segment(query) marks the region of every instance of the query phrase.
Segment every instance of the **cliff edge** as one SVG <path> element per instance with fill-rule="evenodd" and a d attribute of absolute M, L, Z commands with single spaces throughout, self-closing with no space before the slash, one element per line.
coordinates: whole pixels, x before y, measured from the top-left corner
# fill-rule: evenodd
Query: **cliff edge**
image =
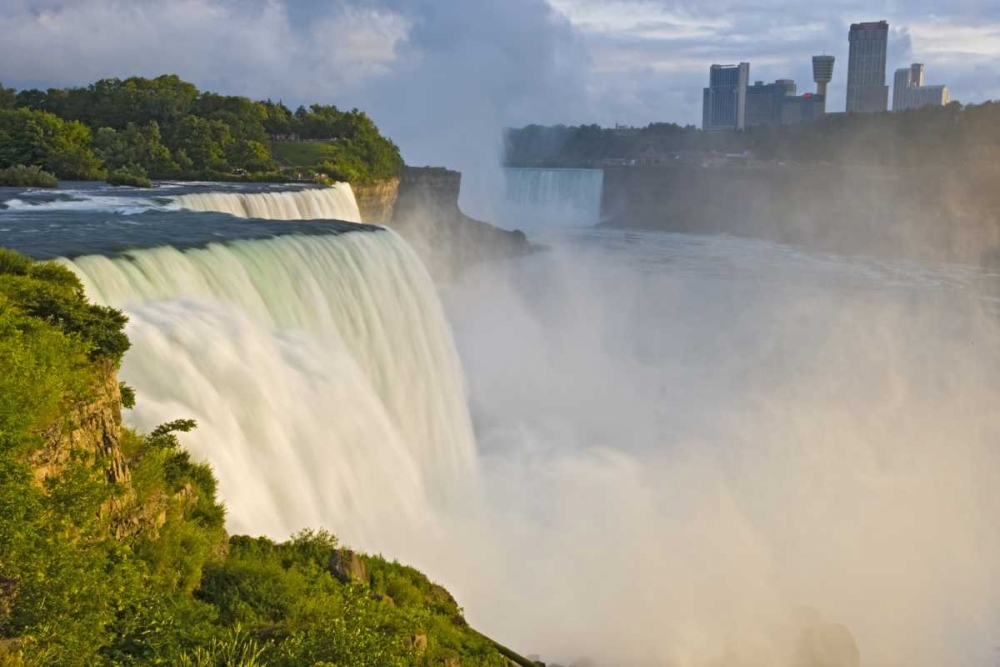
<path fill-rule="evenodd" d="M 398 181 L 354 188 L 363 221 L 384 224 L 395 230 L 413 246 L 436 278 L 447 278 L 477 263 L 522 255 L 534 249 L 523 232 L 503 230 L 465 215 L 458 206 L 462 176 L 459 172 L 442 168 L 424 167 L 405 167 Z"/>

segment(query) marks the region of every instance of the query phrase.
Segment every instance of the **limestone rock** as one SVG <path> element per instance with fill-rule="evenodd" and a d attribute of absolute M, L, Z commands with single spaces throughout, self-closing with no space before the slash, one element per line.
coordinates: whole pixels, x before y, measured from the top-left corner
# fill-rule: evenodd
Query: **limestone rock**
<path fill-rule="evenodd" d="M 333 576 L 343 583 L 369 583 L 369 576 L 365 564 L 355 552 L 347 549 L 337 549 L 332 552 L 328 562 L 328 568 Z"/>

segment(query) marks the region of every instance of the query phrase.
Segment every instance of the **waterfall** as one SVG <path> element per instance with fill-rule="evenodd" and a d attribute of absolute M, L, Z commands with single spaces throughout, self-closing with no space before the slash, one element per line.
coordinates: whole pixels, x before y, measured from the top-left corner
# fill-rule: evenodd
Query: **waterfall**
<path fill-rule="evenodd" d="M 536 229 L 540 226 L 580 226 L 597 224 L 600 220 L 603 179 L 603 171 L 595 169 L 557 169 L 511 168 L 505 170 L 506 193 L 504 219 L 510 225 Z"/>
<path fill-rule="evenodd" d="M 138 405 L 127 418 L 143 430 L 182 416 L 196 419 L 200 426 L 183 441 L 196 457 L 211 462 L 218 476 L 231 530 L 281 537 L 308 525 L 330 527 L 358 546 L 386 548 L 379 536 L 418 526 L 436 503 L 448 503 L 460 489 L 476 486 L 476 454 L 462 371 L 447 322 L 429 275 L 411 249 L 390 230 L 332 236 L 294 236 L 213 245 L 184 252 L 168 247 L 133 252 L 126 257 L 85 256 L 69 262 L 93 300 L 124 309 L 130 318 L 128 332 L 134 344 L 123 364 L 120 377 L 138 391 Z"/>
<path fill-rule="evenodd" d="M 304 189 L 293 191 L 254 193 L 210 193 L 182 195 L 175 198 L 174 202 L 184 208 L 196 211 L 211 211 L 231 214 L 236 217 L 281 220 L 336 220 L 361 223 L 361 215 L 351 186 L 347 183 L 336 183 L 332 187 Z"/>

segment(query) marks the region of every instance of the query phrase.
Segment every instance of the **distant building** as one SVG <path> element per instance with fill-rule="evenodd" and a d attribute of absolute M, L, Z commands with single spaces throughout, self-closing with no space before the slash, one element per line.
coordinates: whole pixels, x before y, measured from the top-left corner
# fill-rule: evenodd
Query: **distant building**
<path fill-rule="evenodd" d="M 783 79 L 769 84 L 759 80 L 747 89 L 747 95 L 745 119 L 745 126 L 749 128 L 767 125 L 777 125 L 782 123 L 782 103 L 785 98 L 795 95 L 796 87 L 794 81 Z"/>
<path fill-rule="evenodd" d="M 888 107 L 888 87 L 885 83 L 888 31 L 888 23 L 884 21 L 852 24 L 849 33 L 849 54 L 846 111 L 850 113 L 861 113 L 884 112 Z"/>
<path fill-rule="evenodd" d="M 749 76 L 749 63 L 744 62 L 737 65 L 723 65 L 713 64 L 710 69 L 709 87 L 703 90 L 703 131 L 741 130 L 745 129 L 747 92 Z"/>
<path fill-rule="evenodd" d="M 833 76 L 835 60 L 835 56 L 819 55 L 812 57 L 813 73 L 813 79 L 816 84 L 816 88 L 815 93 L 823 97 L 825 103 L 827 95 L 827 87 Z"/>
<path fill-rule="evenodd" d="M 789 96 L 782 101 L 781 114 L 781 125 L 795 125 L 811 123 L 817 121 L 825 115 L 825 96 L 811 93 L 807 93 L 801 96 Z"/>
<path fill-rule="evenodd" d="M 924 85 L 924 64 L 913 63 L 910 67 L 896 70 L 894 78 L 893 95 L 893 111 L 897 112 L 909 109 L 914 109 L 926 106 L 943 106 L 950 102 L 950 92 L 947 86 L 942 85 L 928 86 Z"/>

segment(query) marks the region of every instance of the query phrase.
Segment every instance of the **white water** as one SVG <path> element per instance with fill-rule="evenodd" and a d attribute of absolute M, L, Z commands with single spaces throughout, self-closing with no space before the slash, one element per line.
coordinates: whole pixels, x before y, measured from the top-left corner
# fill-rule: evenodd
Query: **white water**
<path fill-rule="evenodd" d="M 574 227 L 596 225 L 600 220 L 603 179 L 603 171 L 594 169 L 556 169 L 510 168 L 504 170 L 506 196 L 500 214 L 505 226 L 534 232 L 555 227 Z"/>
<path fill-rule="evenodd" d="M 347 183 L 336 183 L 331 187 L 306 189 L 294 191 L 255 193 L 220 193 L 216 192 L 181 195 L 175 198 L 175 202 L 183 208 L 196 211 L 209 211 L 225 213 L 238 217 L 278 220 L 334 220 L 361 223 L 361 215 L 351 186 Z"/>
<path fill-rule="evenodd" d="M 329 527 L 349 543 L 413 563 L 452 589 L 477 627 L 521 651 L 564 663 L 589 655 L 601 665 L 704 667 L 801 667 L 792 658 L 803 616 L 846 624 L 857 639 L 864 665 L 992 665 L 1000 631 L 1000 410 L 1000 331 L 979 293 L 980 274 L 823 257 L 737 239 L 610 233 L 468 276 L 445 294 L 470 381 L 480 454 L 472 443 L 461 375 L 441 308 L 423 269 L 398 238 L 382 233 L 238 243 L 182 253 L 168 249 L 137 252 L 133 259 L 82 258 L 75 263 L 91 294 L 128 310 L 133 344 L 122 377 L 138 389 L 139 406 L 130 419 L 144 427 L 190 415 L 202 425 L 183 442 L 215 466 L 233 530 L 282 536 L 303 525 Z"/>
<path fill-rule="evenodd" d="M 133 346 L 120 373 L 142 396 L 130 420 L 144 429 L 181 416 L 197 419 L 200 427 L 183 441 L 199 457 L 211 461 L 218 475 L 232 530 L 283 537 L 305 526 L 327 526 L 361 546 L 384 547 L 377 534 L 398 535 L 428 520 L 431 506 L 476 483 L 475 452 L 460 365 L 431 280 L 413 252 L 392 231 L 292 238 L 234 243 L 183 252 L 170 248 L 137 251 L 130 258 L 82 257 L 70 263 L 95 300 L 126 309 Z"/>

